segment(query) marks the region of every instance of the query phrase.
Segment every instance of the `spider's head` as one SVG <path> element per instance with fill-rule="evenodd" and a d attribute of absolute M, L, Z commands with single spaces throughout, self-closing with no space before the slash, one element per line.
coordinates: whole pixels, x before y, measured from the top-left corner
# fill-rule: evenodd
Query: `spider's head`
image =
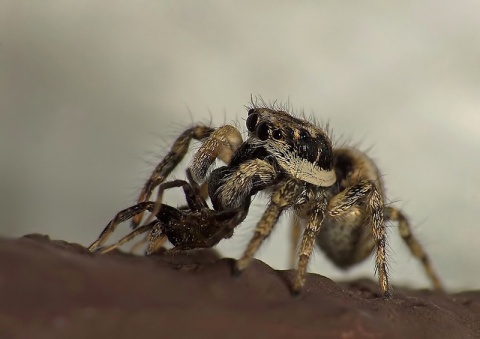
<path fill-rule="evenodd" d="M 307 121 L 296 118 L 284 111 L 267 108 L 255 108 L 249 110 L 246 125 L 253 143 L 260 145 L 265 148 L 268 153 L 272 155 L 279 165 L 290 175 L 296 178 L 315 185 L 325 187 L 333 185 L 336 180 L 333 161 L 333 149 L 331 141 L 327 135 L 322 129 Z"/>

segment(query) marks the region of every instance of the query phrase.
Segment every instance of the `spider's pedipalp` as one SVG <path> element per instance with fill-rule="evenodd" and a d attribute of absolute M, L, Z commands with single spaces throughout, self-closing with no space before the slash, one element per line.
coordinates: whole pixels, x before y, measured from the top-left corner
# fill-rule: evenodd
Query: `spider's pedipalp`
<path fill-rule="evenodd" d="M 229 163 L 234 153 L 243 142 L 240 132 L 233 126 L 228 125 L 224 125 L 214 131 L 205 139 L 193 158 L 189 169 L 191 172 L 193 180 L 199 183 L 204 182 L 210 167 L 217 158 L 223 161 L 227 164 Z"/>
<path fill-rule="evenodd" d="M 209 190 L 209 194 L 213 205 L 216 210 L 222 210 L 226 209 L 237 208 L 243 205 L 248 207 L 250 204 L 250 197 L 254 194 L 275 182 L 277 178 L 277 171 L 270 163 L 264 160 L 257 159 L 253 159 L 244 162 L 237 167 L 229 166 L 221 167 L 213 171 L 210 177 Z"/>

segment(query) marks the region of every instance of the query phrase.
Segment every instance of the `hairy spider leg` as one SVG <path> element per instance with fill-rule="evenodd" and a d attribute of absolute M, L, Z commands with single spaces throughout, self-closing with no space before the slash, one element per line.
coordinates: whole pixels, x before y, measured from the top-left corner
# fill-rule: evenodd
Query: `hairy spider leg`
<path fill-rule="evenodd" d="M 394 221 L 398 222 L 398 227 L 400 235 L 414 257 L 416 257 L 421 263 L 435 290 L 444 291 L 444 288 L 442 284 L 440 279 L 433 268 L 432 262 L 423 248 L 416 238 L 414 236 L 412 232 L 411 227 L 405 215 L 399 210 L 393 207 L 385 207 L 384 215 L 386 220 Z"/>
<path fill-rule="evenodd" d="M 296 180 L 292 179 L 286 182 L 272 193 L 271 200 L 268 206 L 257 225 L 253 236 L 241 258 L 236 262 L 235 269 L 235 273 L 238 274 L 246 268 L 251 261 L 261 244 L 268 236 L 277 222 L 282 212 L 289 207 L 296 203 L 297 200 L 302 191 L 302 187 Z"/>
<path fill-rule="evenodd" d="M 299 251 L 298 264 L 292 288 L 293 294 L 298 295 L 301 291 L 305 283 L 308 264 L 315 245 L 316 237 L 321 227 L 326 207 L 326 201 L 318 200 L 314 206 L 313 210 L 309 214 L 308 222 L 306 224 L 302 238 Z"/>
<path fill-rule="evenodd" d="M 298 262 L 298 258 L 297 254 L 299 249 L 299 242 L 302 232 L 302 224 L 300 218 L 295 215 L 292 218 L 291 222 L 290 239 L 290 251 L 289 260 L 290 262 L 289 267 L 292 268 L 296 267 Z"/>
<path fill-rule="evenodd" d="M 375 264 L 375 270 L 378 275 L 379 283 L 384 297 L 388 299 L 391 295 L 391 289 L 389 285 L 386 248 L 387 246 L 387 240 L 386 229 L 384 221 L 384 205 L 383 198 L 381 194 L 373 181 L 369 180 L 362 180 L 357 184 L 347 188 L 335 196 L 329 201 L 327 209 L 329 215 L 333 218 L 339 218 L 353 206 L 365 203 L 370 216 L 368 220 L 368 226 L 372 228 L 372 234 L 376 245 Z"/>

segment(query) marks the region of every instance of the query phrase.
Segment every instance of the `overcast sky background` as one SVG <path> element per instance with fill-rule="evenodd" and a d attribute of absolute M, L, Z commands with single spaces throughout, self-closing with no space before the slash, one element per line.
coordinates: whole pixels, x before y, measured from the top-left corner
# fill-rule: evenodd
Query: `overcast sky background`
<path fill-rule="evenodd" d="M 480 204 L 480 1 L 432 1 L 373 2 L 207 1 L 1 1 L 0 6 L 0 235 L 14 237 L 34 232 L 85 245 L 91 243 L 116 212 L 133 204 L 147 176 L 178 134 L 195 121 L 213 121 L 214 126 L 237 121 L 242 130 L 251 93 L 267 100 L 290 101 L 294 108 L 313 114 L 319 121 L 329 121 L 337 139 L 359 143 L 376 160 L 383 172 L 388 197 L 410 217 L 414 231 L 425 247 L 447 287 L 452 290 L 480 288 L 479 250 L 480 232 L 478 211 Z M 420 287 L 429 287 L 421 267 L 401 243 L 396 226 L 389 229 L 392 282 Z M 288 225 L 280 224 L 259 254 L 260 258 L 276 268 L 288 269 Z M 249 240 L 266 201 L 255 199 L 255 207 L 232 239 L 219 244 L 224 255 L 239 256 Z M 348 279 L 360 276 L 373 277 L 372 259 L 345 273 L 336 268 L 317 252 L 310 269 L 334 279 Z M 183 201 L 177 191 L 166 196 L 167 202 L 175 206 Z M 182 179 L 187 160 L 175 175 Z M 117 232 L 127 233 L 126 225 Z"/>

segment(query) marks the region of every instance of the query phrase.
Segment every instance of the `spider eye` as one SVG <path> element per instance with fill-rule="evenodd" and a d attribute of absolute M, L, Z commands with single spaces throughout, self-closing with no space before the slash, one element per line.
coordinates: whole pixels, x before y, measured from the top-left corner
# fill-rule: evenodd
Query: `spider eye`
<path fill-rule="evenodd" d="M 259 124 L 257 128 L 257 137 L 261 140 L 263 141 L 268 139 L 268 134 L 269 128 L 266 122 L 262 122 L 264 123 Z"/>
<path fill-rule="evenodd" d="M 299 132 L 300 140 L 302 141 L 306 141 L 311 138 L 311 136 L 309 132 L 307 130 L 301 129 Z"/>
<path fill-rule="evenodd" d="M 254 110 L 256 109 L 253 108 L 249 109 L 248 114 L 249 115 L 250 115 L 256 111 Z"/>
<path fill-rule="evenodd" d="M 282 138 L 282 132 L 278 129 L 272 131 L 272 135 L 274 139 L 279 140 Z"/>
<path fill-rule="evenodd" d="M 254 131 L 258 121 L 258 114 L 252 114 L 250 115 L 249 115 L 246 121 L 246 126 L 249 131 L 252 132 Z"/>

